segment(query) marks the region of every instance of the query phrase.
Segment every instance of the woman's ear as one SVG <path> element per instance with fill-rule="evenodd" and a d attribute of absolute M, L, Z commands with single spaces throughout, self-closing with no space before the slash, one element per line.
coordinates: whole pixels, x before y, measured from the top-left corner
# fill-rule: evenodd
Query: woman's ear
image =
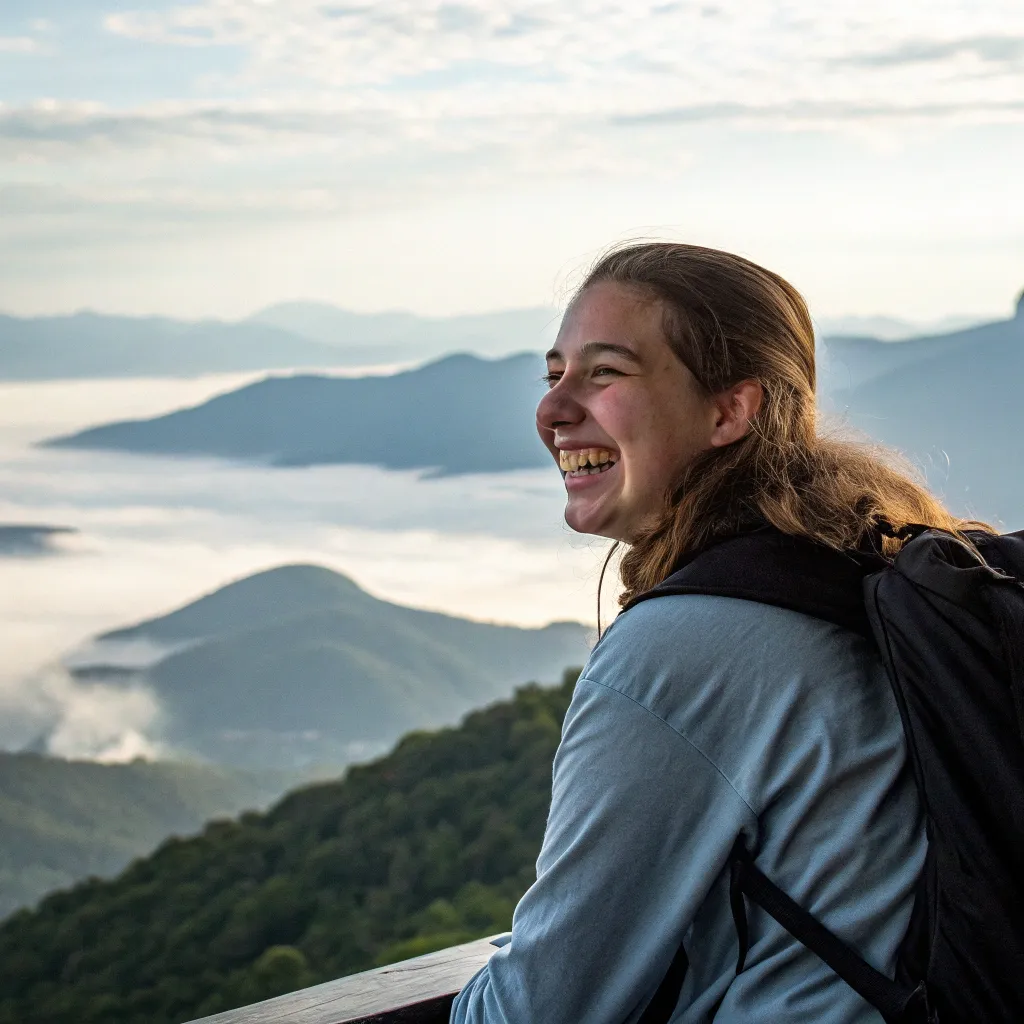
<path fill-rule="evenodd" d="M 716 418 L 710 442 L 713 447 L 723 447 L 738 441 L 749 432 L 752 420 L 758 415 L 764 400 L 764 392 L 761 383 L 755 380 L 746 380 L 712 397 L 716 413 Z"/>

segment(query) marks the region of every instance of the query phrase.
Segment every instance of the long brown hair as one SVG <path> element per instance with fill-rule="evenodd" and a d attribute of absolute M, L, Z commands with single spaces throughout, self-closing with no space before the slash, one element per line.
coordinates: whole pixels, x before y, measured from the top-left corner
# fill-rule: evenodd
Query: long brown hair
<path fill-rule="evenodd" d="M 765 396 L 747 436 L 728 446 L 708 450 L 693 461 L 668 493 L 661 517 L 630 545 L 621 560 L 622 604 L 664 579 L 684 555 L 751 522 L 767 522 L 787 534 L 805 537 L 841 551 L 859 547 L 880 520 L 897 529 L 908 524 L 922 524 L 958 533 L 967 528 L 991 529 L 984 524 L 956 518 L 914 478 L 914 471 L 882 447 L 820 432 L 817 407 L 814 332 L 806 304 L 796 289 L 781 277 L 741 257 L 721 251 L 685 244 L 653 242 L 623 245 L 600 258 L 577 291 L 574 300 L 596 282 L 611 281 L 632 287 L 663 304 L 663 329 L 669 345 L 707 393 L 715 395 L 748 379 L 760 382 Z M 893 554 L 901 542 L 886 537 L 885 553 Z"/>

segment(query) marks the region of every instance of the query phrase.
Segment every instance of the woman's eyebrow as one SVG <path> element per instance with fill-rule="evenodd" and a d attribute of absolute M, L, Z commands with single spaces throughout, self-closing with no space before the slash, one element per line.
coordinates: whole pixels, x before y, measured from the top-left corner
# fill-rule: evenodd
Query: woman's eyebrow
<path fill-rule="evenodd" d="M 586 358 L 605 353 L 616 354 L 638 365 L 642 363 L 641 358 L 630 348 L 624 345 L 614 343 L 591 341 L 583 344 L 579 350 L 580 357 Z M 564 357 L 558 349 L 553 348 L 545 355 L 548 361 L 555 360 L 565 362 Z"/>

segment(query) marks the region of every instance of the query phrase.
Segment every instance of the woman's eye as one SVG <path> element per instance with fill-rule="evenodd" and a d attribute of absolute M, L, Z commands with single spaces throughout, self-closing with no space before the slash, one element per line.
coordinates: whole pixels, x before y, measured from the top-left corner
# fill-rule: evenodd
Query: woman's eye
<path fill-rule="evenodd" d="M 621 375 L 621 371 L 611 367 L 602 366 L 595 369 L 594 371 L 594 375 Z"/>
<path fill-rule="evenodd" d="M 561 372 L 549 372 L 541 377 L 542 382 L 546 383 L 549 387 L 553 387 L 561 378 Z"/>

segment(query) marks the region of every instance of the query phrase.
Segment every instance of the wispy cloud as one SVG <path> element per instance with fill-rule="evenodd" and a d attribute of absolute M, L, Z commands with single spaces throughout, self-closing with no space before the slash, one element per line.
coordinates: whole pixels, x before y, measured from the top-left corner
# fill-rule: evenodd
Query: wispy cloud
<path fill-rule="evenodd" d="M 697 5 L 651 0 L 211 0 L 128 0 L 109 7 L 100 0 L 81 0 L 89 15 L 65 13 L 45 26 L 0 15 L 0 45 L 34 51 L 9 62 L 46 70 L 8 76 L 7 104 L 0 103 L 0 186 L 6 186 L 1 244 L 58 245 L 62 233 L 77 246 L 132 230 L 121 215 L 133 210 L 138 223 L 272 224 L 292 218 L 299 229 L 312 216 L 349 217 L 420 208 L 458 196 L 587 182 L 615 188 L 636 181 L 666 180 L 743 133 L 793 136 L 804 132 L 881 146 L 902 147 L 909 128 L 931 137 L 987 126 L 1024 124 L 1024 7 L 1016 0 L 891 3 L 887 0 L 731 0 Z"/>
<path fill-rule="evenodd" d="M 108 16 L 107 29 L 117 35 L 163 45 L 241 47 L 249 58 L 240 82 L 337 88 L 381 87 L 423 100 L 429 96 L 445 107 L 492 106 L 496 94 L 528 108 L 542 96 L 547 109 L 576 110 L 610 102 L 621 110 L 649 91 L 668 88 L 678 101 L 699 99 L 706 104 L 738 102 L 759 87 L 775 102 L 807 100 L 824 93 L 853 102 L 887 97 L 885 69 L 948 62 L 950 75 L 935 78 L 925 66 L 908 85 L 918 101 L 940 101 L 940 92 L 956 90 L 956 58 L 968 53 L 993 63 L 1016 61 L 1024 16 L 1018 4 L 1007 3 L 926 5 L 912 2 L 895 8 L 878 0 L 823 5 L 746 0 L 705 6 L 646 2 L 495 0 L 455 3 L 432 0 L 382 0 L 371 5 L 350 5 L 312 0 L 298 0 L 285 6 L 234 0 L 207 0 L 159 12 L 137 11 Z M 924 13 L 934 36 L 922 38 L 921 23 Z"/>
<path fill-rule="evenodd" d="M 29 36 L 0 36 L 0 53 L 19 53 L 23 54 L 40 52 L 42 48 L 38 40 Z"/>
<path fill-rule="evenodd" d="M 0 689 L 0 705 L 31 736 L 44 736 L 47 752 L 58 757 L 91 759 L 108 763 L 127 762 L 139 757 L 155 759 L 165 752 L 158 738 L 161 730 L 161 709 L 155 696 L 145 688 L 101 683 L 85 683 L 75 680 L 63 668 L 53 667 L 39 673 L 30 680 L 30 696 Z M 5 739 L 17 741 L 17 732 L 12 731 Z"/>
<path fill-rule="evenodd" d="M 473 177 L 475 160 L 542 164 L 546 174 L 590 162 L 596 172 L 622 170 L 616 128 L 635 124 L 742 123 L 844 130 L 861 122 L 919 120 L 933 123 L 1024 119 L 1024 87 L 1016 68 L 1024 46 L 1024 10 L 1016 3 L 948 4 L 927 14 L 934 38 L 921 38 L 919 3 L 893 7 L 878 0 L 824 5 L 747 0 L 704 6 L 649 2 L 522 0 L 382 0 L 373 4 L 296 0 L 286 5 L 235 0 L 204 1 L 108 14 L 103 22 L 107 34 L 139 45 L 189 49 L 227 48 L 244 56 L 239 67 L 215 80 L 197 78 L 194 94 L 146 105 L 38 102 L 0 108 L 0 155 L 53 162 L 108 153 L 178 155 L 220 164 L 242 154 L 257 167 L 323 163 L 359 167 L 367 184 L 401 177 L 405 189 L 430 179 L 432 158 L 458 155 L 461 172 Z M 389 161 L 389 176 L 372 166 L 373 159 Z M 982 80 L 966 56 L 987 67 Z"/>
<path fill-rule="evenodd" d="M 0 105 L 0 137 L 14 152 L 42 154 L 60 147 L 92 152 L 101 147 L 142 151 L 199 144 L 209 151 L 219 146 L 247 148 L 269 143 L 358 136 L 361 143 L 371 144 L 374 137 L 382 138 L 395 128 L 385 123 L 386 111 L 356 111 L 339 103 L 319 110 L 261 102 L 217 102 L 161 103 L 134 109 L 114 109 L 100 104 L 77 101 L 42 101 L 18 107 Z"/>
<path fill-rule="evenodd" d="M 118 160 L 117 172 L 100 177 L 116 196 L 147 193 L 169 200 L 161 173 L 175 180 L 169 206 L 212 212 L 224 204 L 246 209 L 248 196 L 264 209 L 302 216 L 304 211 L 340 211 L 385 197 L 433 196 L 438 187 L 582 172 L 622 177 L 665 170 L 666 146 L 650 136 L 623 138 L 624 128 L 712 125 L 839 131 L 910 122 L 944 125 L 1024 120 L 1024 83 L 1017 67 L 1024 48 L 1024 10 L 1014 3 L 948 4 L 928 15 L 934 38 L 922 38 L 920 4 L 891 7 L 878 0 L 833 4 L 741 2 L 702 6 L 646 2 L 522 0 L 382 0 L 371 5 L 304 0 L 283 4 L 230 0 L 206 1 L 106 14 L 103 24 L 109 35 L 142 47 L 226 49 L 245 55 L 237 69 L 211 83 L 200 77 L 191 95 L 140 104 L 69 100 L 0 105 L 0 159 L 66 168 L 74 161 Z M 88 170 L 65 184 L 84 197 Z M 231 176 L 244 162 L 247 187 Z"/>
<path fill-rule="evenodd" d="M 871 53 L 855 54 L 845 59 L 845 63 L 856 66 L 884 68 L 905 65 L 947 62 L 954 58 L 967 57 L 989 65 L 1008 65 L 1011 70 L 1020 69 L 1024 61 L 1024 37 L 1014 36 L 991 35 L 944 40 L 919 40 L 906 42 L 897 47 L 885 49 Z"/>
<path fill-rule="evenodd" d="M 880 121 L 935 121 L 982 116 L 994 119 L 1004 118 L 1017 120 L 1024 115 L 1024 97 L 1018 99 L 996 100 L 990 102 L 904 103 L 795 102 L 784 104 L 720 104 L 673 107 L 611 118 L 611 123 L 619 125 L 645 125 L 733 121 L 749 124 L 782 124 L 823 127 L 840 123 L 868 123 Z"/>

